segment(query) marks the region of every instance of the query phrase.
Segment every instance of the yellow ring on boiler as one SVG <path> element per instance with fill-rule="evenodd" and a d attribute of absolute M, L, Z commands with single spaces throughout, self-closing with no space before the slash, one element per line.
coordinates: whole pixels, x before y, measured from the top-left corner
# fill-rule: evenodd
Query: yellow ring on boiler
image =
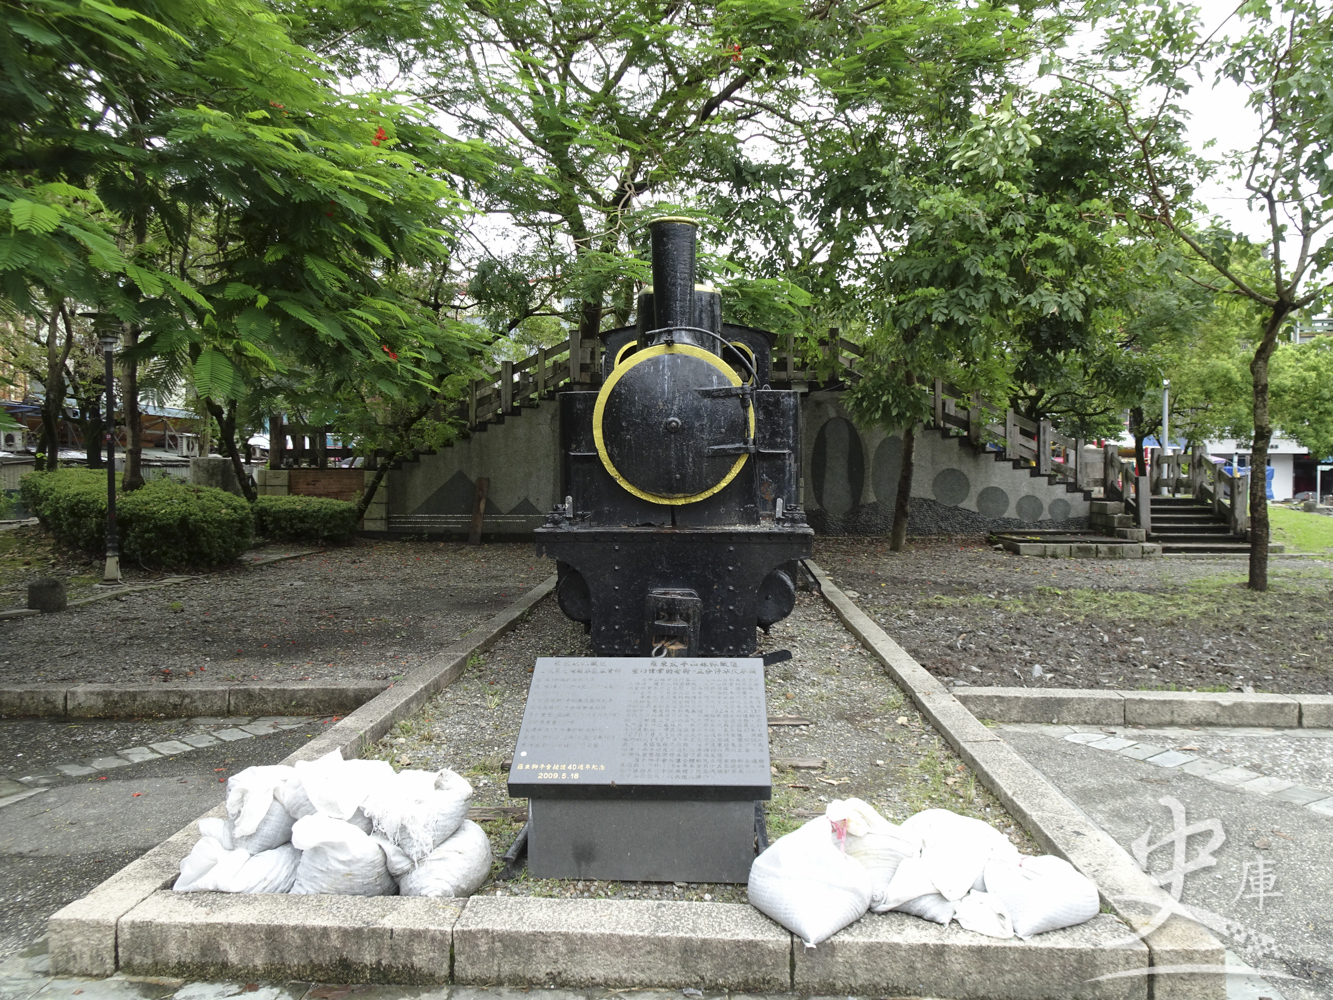
<path fill-rule="evenodd" d="M 593 434 L 596 451 L 608 473 L 625 489 L 634 495 L 651 502 L 667 505 L 682 505 L 700 501 L 718 492 L 730 483 L 739 472 L 748 458 L 748 454 L 741 454 L 725 476 L 713 487 L 693 495 L 681 497 L 667 497 L 643 491 L 629 482 L 613 464 L 606 449 L 603 432 L 603 422 L 605 405 L 610 393 L 623 375 L 642 361 L 672 353 L 682 353 L 703 359 L 720 371 L 734 387 L 742 384 L 739 377 L 714 354 L 693 345 L 679 344 L 675 345 L 659 345 L 634 353 L 623 366 L 617 364 L 599 392 L 593 415 Z M 748 408 L 749 422 L 749 436 L 753 439 L 756 424 L 754 410 L 753 406 Z"/>

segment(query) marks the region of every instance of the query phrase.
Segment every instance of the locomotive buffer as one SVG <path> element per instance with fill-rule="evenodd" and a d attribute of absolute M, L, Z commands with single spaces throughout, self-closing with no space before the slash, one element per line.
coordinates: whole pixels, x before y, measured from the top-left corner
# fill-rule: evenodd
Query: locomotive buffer
<path fill-rule="evenodd" d="M 762 658 L 645 657 L 543 658 L 537 660 L 508 781 L 509 796 L 528 798 L 527 868 L 535 877 L 745 883 L 757 850 L 766 846 L 761 801 L 772 798 Z"/>

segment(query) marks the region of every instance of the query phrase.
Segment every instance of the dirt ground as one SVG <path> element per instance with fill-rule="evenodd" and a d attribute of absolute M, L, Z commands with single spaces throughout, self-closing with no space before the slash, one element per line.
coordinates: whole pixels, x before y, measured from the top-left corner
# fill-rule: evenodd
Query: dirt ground
<path fill-rule="evenodd" d="M 941 679 L 954 685 L 1195 690 L 1252 690 L 1279 693 L 1333 693 L 1333 559 L 1272 559 L 1269 591 L 1260 594 L 1245 588 L 1246 566 L 1242 560 L 1093 560 L 1025 558 L 993 550 L 981 540 L 911 540 L 905 553 L 890 553 L 886 538 L 818 538 L 814 558 L 846 592 L 919 662 Z"/>
<path fill-rule="evenodd" d="M 237 566 L 156 589 L 131 593 L 49 615 L 0 621 L 0 683 L 294 681 L 388 680 L 399 677 L 501 610 L 552 572 L 550 564 L 535 557 L 531 543 L 471 546 L 460 543 L 393 542 L 358 539 L 351 544 L 268 565 Z M 50 550 L 39 529 L 19 529 L 29 534 L 29 548 L 10 558 L 21 563 L 25 552 Z M 262 557 L 277 547 L 262 547 L 247 554 Z M 129 583 L 153 582 L 141 570 Z"/>

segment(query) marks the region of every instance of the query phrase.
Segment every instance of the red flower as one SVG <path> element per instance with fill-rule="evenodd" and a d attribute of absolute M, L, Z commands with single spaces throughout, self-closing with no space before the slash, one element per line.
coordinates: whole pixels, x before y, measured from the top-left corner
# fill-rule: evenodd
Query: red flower
<path fill-rule="evenodd" d="M 394 361 L 398 360 L 399 355 L 392 351 L 387 344 L 382 344 L 382 350 Z"/>
<path fill-rule="evenodd" d="M 739 43 L 735 43 L 731 48 L 732 53 L 731 58 L 733 62 L 740 62 L 741 54 L 742 49 Z"/>
<path fill-rule="evenodd" d="M 383 128 L 384 127 L 378 127 L 371 144 L 378 147 L 381 141 L 387 138 L 387 134 Z"/>

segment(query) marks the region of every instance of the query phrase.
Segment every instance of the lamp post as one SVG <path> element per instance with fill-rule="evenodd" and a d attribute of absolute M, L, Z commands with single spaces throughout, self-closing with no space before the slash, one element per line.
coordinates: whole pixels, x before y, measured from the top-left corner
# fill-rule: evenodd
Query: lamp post
<path fill-rule="evenodd" d="M 1163 379 L 1162 412 L 1162 429 L 1161 454 L 1163 461 L 1163 473 L 1170 464 L 1166 460 L 1170 454 L 1169 435 L 1169 393 L 1170 379 Z M 1171 493 L 1171 488 L 1163 485 L 1163 495 Z M 1165 484 L 1165 475 L 1160 478 Z"/>
<path fill-rule="evenodd" d="M 116 493 L 116 481 L 114 429 L 114 411 L 115 407 L 113 361 L 113 352 L 119 340 L 118 334 L 104 321 L 98 338 L 103 351 L 105 370 L 106 418 L 104 423 L 106 452 L 108 503 L 107 509 L 106 556 L 102 584 L 119 584 L 121 580 L 115 507 Z"/>

